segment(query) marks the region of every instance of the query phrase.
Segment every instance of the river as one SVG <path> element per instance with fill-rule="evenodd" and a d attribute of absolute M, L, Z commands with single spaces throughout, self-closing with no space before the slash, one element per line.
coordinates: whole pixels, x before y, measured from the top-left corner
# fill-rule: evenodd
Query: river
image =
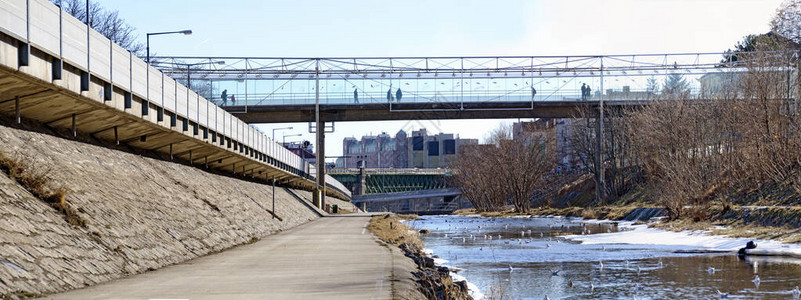
<path fill-rule="evenodd" d="M 564 237 L 572 235 L 585 236 L 624 230 L 612 222 L 588 222 L 578 219 L 556 217 L 484 218 L 469 216 L 423 216 L 417 220 L 406 222 L 412 228 L 430 230 L 429 234 L 421 236 L 427 250 L 434 256 L 437 263 L 457 270 L 457 278 L 463 277 L 481 294 L 487 297 L 503 295 L 516 299 L 575 299 L 595 298 L 600 299 L 716 299 L 729 294 L 727 298 L 762 299 L 793 299 L 793 289 L 801 284 L 801 260 L 775 257 L 748 257 L 741 259 L 730 253 L 698 253 L 699 247 L 676 245 L 655 245 L 653 240 L 627 244 L 586 244 Z"/>

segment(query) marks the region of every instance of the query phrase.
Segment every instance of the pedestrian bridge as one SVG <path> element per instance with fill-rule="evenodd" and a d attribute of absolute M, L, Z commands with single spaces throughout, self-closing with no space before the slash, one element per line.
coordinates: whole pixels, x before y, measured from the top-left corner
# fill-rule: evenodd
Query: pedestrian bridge
<path fill-rule="evenodd" d="M 33 120 L 70 133 L 73 137 L 79 134 L 161 154 L 164 157 L 254 180 L 291 186 L 311 190 L 320 189 L 330 196 L 349 200 L 351 192 L 329 175 L 318 181 L 310 164 L 273 141 L 261 132 L 132 54 L 46 0 L 2 0 L 0 4 L 0 114 L 14 117 L 18 123 L 23 119 Z M 316 202 L 321 208 L 324 203 Z"/>
<path fill-rule="evenodd" d="M 713 97 L 735 83 L 739 75 L 747 69 L 748 55 L 741 53 L 733 63 L 725 53 L 684 53 L 671 54 L 560 56 L 446 57 L 361 57 L 317 58 L 225 57 L 156 57 L 157 66 L 171 77 L 192 82 L 192 86 L 201 86 L 207 98 L 247 122 L 292 122 L 315 121 L 318 106 L 322 121 L 354 121 L 377 120 L 509 118 L 536 117 L 574 117 L 578 107 L 613 107 L 638 106 L 660 98 L 676 97 L 703 98 Z"/>

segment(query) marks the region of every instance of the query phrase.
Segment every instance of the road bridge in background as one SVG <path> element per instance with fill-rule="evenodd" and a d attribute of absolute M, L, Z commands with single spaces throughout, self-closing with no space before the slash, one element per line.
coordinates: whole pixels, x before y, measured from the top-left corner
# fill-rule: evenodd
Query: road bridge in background
<path fill-rule="evenodd" d="M 394 212 L 394 213 L 426 215 L 435 214 L 448 214 L 458 209 L 469 208 L 473 206 L 462 196 L 461 190 L 457 188 L 441 188 L 439 189 L 431 189 L 402 192 L 358 195 L 353 196 L 352 201 L 356 206 L 371 212 Z"/>
<path fill-rule="evenodd" d="M 390 169 L 330 169 L 326 172 L 332 177 L 340 182 L 351 191 L 354 195 L 369 194 L 378 194 L 448 188 L 448 180 L 451 176 L 451 171 L 448 169 L 422 169 L 412 168 Z"/>

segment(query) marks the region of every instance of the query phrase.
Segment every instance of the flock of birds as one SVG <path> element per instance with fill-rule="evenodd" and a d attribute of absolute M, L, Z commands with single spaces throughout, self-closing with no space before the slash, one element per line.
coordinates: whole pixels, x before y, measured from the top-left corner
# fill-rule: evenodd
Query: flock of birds
<path fill-rule="evenodd" d="M 529 244 L 535 241 L 532 235 L 532 229 L 527 229 L 524 224 L 521 229 L 519 238 L 504 238 L 501 234 L 483 233 L 481 232 L 487 229 L 478 224 L 476 234 L 471 234 L 461 237 L 461 243 L 466 244 L 470 241 L 477 241 L 477 234 L 484 234 L 482 239 L 492 242 L 493 240 L 507 244 L 516 243 L 521 245 L 525 244 Z M 654 267 L 643 267 L 638 265 L 636 268 L 630 268 L 631 261 L 625 260 L 625 270 L 636 271 L 638 278 L 644 270 L 652 270 L 661 269 L 665 266 L 660 258 Z M 561 239 L 554 239 L 545 236 L 545 233 L 539 232 L 539 238 L 546 241 L 544 248 L 551 248 L 551 242 L 561 243 Z M 461 228 L 457 225 L 448 224 L 449 231 L 461 229 L 466 233 L 477 228 L 470 226 L 465 226 Z M 797 286 L 788 292 L 795 299 L 801 299 L 801 289 Z M 581 223 L 582 230 L 581 234 L 590 234 L 604 231 L 598 230 L 594 232 L 585 223 Z M 715 289 L 716 295 L 721 299 L 726 299 L 733 295 Z M 711 275 L 722 271 L 723 270 L 709 266 L 706 271 Z M 561 269 L 549 269 L 550 276 L 560 276 Z M 595 290 L 595 286 L 592 280 L 592 274 L 591 272 L 588 286 L 592 294 Z M 757 274 L 752 281 L 757 289 L 761 281 Z M 634 291 L 642 291 L 645 287 L 638 282 L 634 287 Z M 604 263 L 601 259 L 597 265 L 598 270 L 602 272 L 605 267 Z M 459 238 L 444 234 L 444 238 L 448 238 L 453 242 L 457 242 Z M 508 268 L 509 273 L 515 272 L 516 268 L 509 263 Z M 573 280 L 568 277 L 567 286 L 572 288 L 574 284 Z M 497 219 L 489 219 L 490 223 L 492 224 L 498 221 Z M 600 251 L 607 251 L 606 246 L 602 245 Z M 504 228 L 507 232 L 509 229 L 509 224 L 505 224 Z M 565 225 L 561 225 L 558 229 L 565 229 Z M 549 230 L 556 227 L 553 225 L 549 225 Z M 483 247 L 479 247 L 479 251 L 484 251 Z M 612 232 L 607 227 L 606 232 Z M 544 299 L 549 299 L 547 295 Z M 598 225 L 598 229 L 602 228 Z M 435 230 L 439 230 L 438 226 Z"/>

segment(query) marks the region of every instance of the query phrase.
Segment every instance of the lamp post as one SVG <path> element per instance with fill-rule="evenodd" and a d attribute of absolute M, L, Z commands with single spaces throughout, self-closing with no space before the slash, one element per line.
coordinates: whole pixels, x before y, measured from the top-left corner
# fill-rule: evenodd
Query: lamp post
<path fill-rule="evenodd" d="M 177 34 L 191 35 L 192 34 L 192 30 L 183 30 L 179 31 L 159 32 L 151 33 L 147 33 L 146 36 L 146 62 L 149 66 L 150 62 L 149 60 L 150 56 L 149 51 L 150 47 L 149 46 L 149 42 L 150 36 L 155 35 Z"/>
<path fill-rule="evenodd" d="M 294 128 L 290 126 L 291 127 L 287 127 L 277 128 L 272 129 L 272 140 L 275 141 L 275 131 L 280 130 L 290 130 Z"/>

